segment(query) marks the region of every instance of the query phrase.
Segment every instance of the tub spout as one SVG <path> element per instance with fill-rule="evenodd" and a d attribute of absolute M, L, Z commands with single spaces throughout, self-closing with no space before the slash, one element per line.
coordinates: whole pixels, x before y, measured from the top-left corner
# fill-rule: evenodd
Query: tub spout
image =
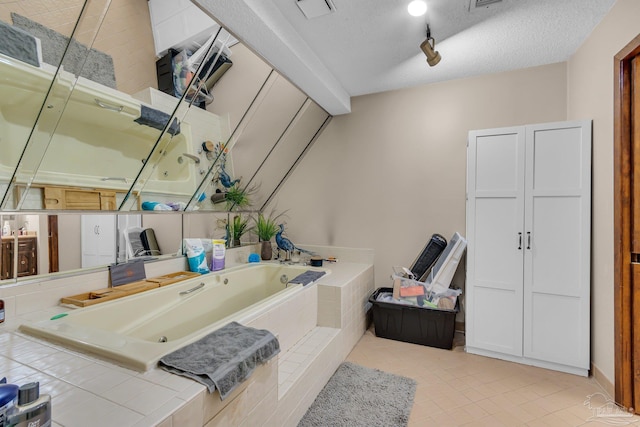
<path fill-rule="evenodd" d="M 191 159 L 197 164 L 201 163 L 200 162 L 200 160 L 197 156 L 190 154 L 186 153 L 182 153 L 182 157 L 183 156 L 187 157 Z"/>

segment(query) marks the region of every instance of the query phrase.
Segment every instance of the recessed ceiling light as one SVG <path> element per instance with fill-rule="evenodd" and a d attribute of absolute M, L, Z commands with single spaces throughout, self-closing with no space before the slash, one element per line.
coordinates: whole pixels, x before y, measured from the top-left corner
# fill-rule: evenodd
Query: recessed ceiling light
<path fill-rule="evenodd" d="M 415 16 L 421 16 L 425 14 L 427 10 L 427 5 L 425 1 L 421 0 L 415 0 L 408 4 L 408 11 L 410 15 Z"/>

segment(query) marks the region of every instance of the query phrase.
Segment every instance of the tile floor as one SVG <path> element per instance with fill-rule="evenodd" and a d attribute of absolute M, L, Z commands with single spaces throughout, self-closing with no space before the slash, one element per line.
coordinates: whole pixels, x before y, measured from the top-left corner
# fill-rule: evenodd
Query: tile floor
<path fill-rule="evenodd" d="M 373 327 L 367 331 L 347 358 L 351 362 L 415 379 L 418 386 L 408 426 L 492 426 L 528 426 L 532 427 L 581 426 L 640 425 L 640 417 L 620 417 L 622 413 L 610 403 L 609 397 L 593 378 L 587 378 L 465 353 L 462 345 L 455 346 L 451 351 L 374 337 Z M 604 416 L 602 409 L 612 409 L 619 417 Z M 590 398 L 591 406 L 584 404 Z"/>

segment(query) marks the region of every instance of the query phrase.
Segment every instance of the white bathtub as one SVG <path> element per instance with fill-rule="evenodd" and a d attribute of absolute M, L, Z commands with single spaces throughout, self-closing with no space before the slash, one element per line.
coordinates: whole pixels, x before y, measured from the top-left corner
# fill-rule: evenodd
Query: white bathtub
<path fill-rule="evenodd" d="M 81 77 L 77 81 L 66 107 L 62 101 L 67 94 L 71 76 L 62 72 L 57 86 L 42 113 L 39 125 L 31 137 L 30 146 L 23 161 L 24 168 L 17 176 L 18 182 L 128 190 L 160 135 L 160 130 L 133 121 L 141 115 L 141 102 L 131 96 Z M 53 70 L 34 67 L 0 54 L 0 141 L 4 152 L 0 159 L 0 177 L 10 177 L 19 159 L 53 77 Z M 196 165 L 181 154 L 193 152 L 190 128 L 187 124 L 181 124 L 181 132 L 173 136 L 165 134 L 160 144 L 167 148 L 150 160 L 157 166 L 145 184 L 145 191 L 191 196 L 196 186 Z M 55 127 L 56 132 L 49 143 L 49 136 Z M 64 111 L 58 123 L 56 121 L 63 107 Z M 35 167 L 38 172 L 30 182 Z M 45 156 L 40 164 L 39 159 L 43 152 Z"/>
<path fill-rule="evenodd" d="M 147 370 L 154 366 L 161 357 L 200 338 L 232 321 L 246 324 L 269 310 L 274 310 L 278 304 L 304 289 L 300 284 L 287 284 L 285 279 L 291 280 L 307 270 L 324 271 L 329 274 L 329 270 L 319 268 L 261 263 L 232 268 L 219 274 L 211 273 L 182 282 L 139 294 L 85 308 L 70 311 L 66 316 L 51 320 L 22 324 L 20 328 L 23 332 L 54 341 L 107 358 L 119 364 L 138 370 Z"/>

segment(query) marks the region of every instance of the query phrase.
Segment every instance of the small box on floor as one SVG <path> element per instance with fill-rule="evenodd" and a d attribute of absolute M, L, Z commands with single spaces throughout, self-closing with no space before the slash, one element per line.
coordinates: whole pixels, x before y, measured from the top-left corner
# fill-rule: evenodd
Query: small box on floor
<path fill-rule="evenodd" d="M 393 292 L 393 288 L 379 288 L 369 297 L 369 301 L 373 306 L 373 320 L 376 336 L 406 342 L 446 349 L 452 349 L 455 330 L 455 318 L 459 308 L 457 299 L 454 309 L 450 310 L 436 309 L 377 301 L 378 294 L 385 292 L 389 293 Z"/>

